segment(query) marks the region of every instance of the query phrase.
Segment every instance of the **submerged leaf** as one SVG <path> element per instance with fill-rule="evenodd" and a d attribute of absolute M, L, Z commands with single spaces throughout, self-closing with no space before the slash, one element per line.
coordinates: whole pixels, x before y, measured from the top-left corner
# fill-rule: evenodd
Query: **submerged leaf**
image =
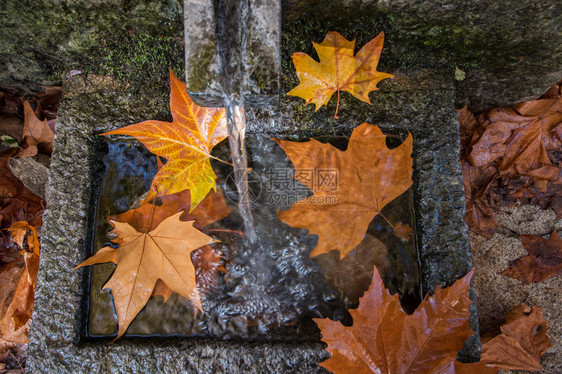
<path fill-rule="evenodd" d="M 386 205 L 406 191 L 412 184 L 412 138 L 411 133 L 400 146 L 390 150 L 386 145 L 386 137 L 378 126 L 364 123 L 353 131 L 346 151 L 341 151 L 329 144 L 324 144 L 313 139 L 307 142 L 277 141 L 292 161 L 296 169 L 311 169 L 324 172 L 333 178 L 323 186 L 316 185 L 308 178 L 296 178 L 314 192 L 313 196 L 301 200 L 292 205 L 290 209 L 279 213 L 280 220 L 292 226 L 309 230 L 309 234 L 319 235 L 319 242 L 310 255 L 315 256 L 335 249 L 339 250 L 342 258 L 362 241 L 370 222 Z"/>

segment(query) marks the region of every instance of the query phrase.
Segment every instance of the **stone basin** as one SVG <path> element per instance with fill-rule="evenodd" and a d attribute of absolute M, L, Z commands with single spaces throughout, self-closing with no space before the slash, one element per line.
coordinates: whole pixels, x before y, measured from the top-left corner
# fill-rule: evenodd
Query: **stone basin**
<path fill-rule="evenodd" d="M 275 69 L 253 75 L 246 110 L 249 136 L 286 137 L 334 136 L 344 134 L 363 122 L 375 123 L 388 132 L 411 132 L 414 139 L 414 205 L 423 292 L 432 292 L 436 286 L 448 286 L 471 270 L 467 228 L 463 220 L 464 198 L 458 153 L 459 137 L 455 105 L 467 103 L 472 109 L 506 103 L 540 92 L 551 83 L 536 78 L 560 71 L 559 49 L 553 52 L 551 61 L 539 53 L 535 58 L 531 53 L 542 35 L 551 35 L 549 13 L 557 3 L 546 1 L 539 6 L 528 0 L 512 10 L 508 2 L 464 2 L 462 17 L 448 0 L 430 5 L 416 0 L 388 4 L 384 1 L 337 2 L 323 8 L 323 2 L 290 0 L 272 5 L 282 18 L 280 32 L 269 36 L 279 42 L 278 47 L 264 52 L 280 65 L 268 64 Z M 34 75 L 17 65 L 12 76 L 2 79 L 2 86 L 24 91 L 32 80 L 40 83 L 63 78 L 64 96 L 60 106 L 42 237 L 42 252 L 28 361 L 30 372 L 160 372 L 301 373 L 326 372 L 316 364 L 329 356 L 320 341 L 270 341 L 228 340 L 206 337 L 125 338 L 114 342 L 89 337 L 86 328 L 90 280 L 87 272 L 71 270 L 92 253 L 92 228 L 106 146 L 96 134 L 147 119 L 169 120 L 167 70 L 171 66 L 179 77 L 184 71 L 184 58 L 189 62 L 186 74 L 190 91 L 200 96 L 200 103 L 213 96 L 212 54 L 207 65 L 190 63 L 190 57 L 205 50 L 183 49 L 182 20 L 192 14 L 175 1 L 134 5 L 127 1 L 114 1 L 115 8 L 105 9 L 95 2 L 69 1 L 45 2 L 44 7 L 65 7 L 64 11 L 90 9 L 88 20 L 108 47 L 101 48 L 99 38 L 87 39 L 81 17 L 59 19 L 63 27 L 55 33 L 45 24 L 46 34 L 59 36 L 48 42 L 64 45 L 55 63 L 47 59 L 43 63 L 50 68 L 34 67 Z M 387 37 L 378 70 L 393 73 L 397 79 L 380 84 L 380 90 L 372 94 L 373 105 L 364 104 L 344 94 L 340 106 L 340 120 L 333 119 L 335 101 L 315 113 L 311 106 L 304 106 L 302 100 L 284 94 L 298 83 L 289 57 L 295 50 L 312 53 L 312 41 L 320 42 L 328 30 L 335 30 L 362 45 L 383 30 Z M 526 38 L 509 38 L 517 33 L 500 14 L 522 22 L 532 18 L 539 22 Z M 460 356 L 467 361 L 478 359 L 480 342 L 474 337 Z M 508 26 L 502 31 L 484 17 L 483 5 Z M 500 35 L 507 45 L 496 47 L 484 35 Z M 519 73 L 542 58 L 542 66 L 532 74 Z M 525 57 L 519 65 L 511 53 L 514 48 L 524 51 Z M 17 55 L 19 46 L 9 43 L 9 59 Z M 455 67 L 467 73 L 463 80 L 455 80 Z M 492 54 L 505 63 L 502 67 L 492 66 Z M 472 326 L 477 331 L 476 311 L 473 303 Z M 5 9 L 12 9 L 17 2 L 8 2 Z M 69 69 L 81 69 L 81 73 L 68 74 Z M 92 60 L 79 59 L 87 52 Z M 118 36 L 126 38 L 128 44 L 120 43 Z M 268 2 L 252 1 L 258 5 Z"/>

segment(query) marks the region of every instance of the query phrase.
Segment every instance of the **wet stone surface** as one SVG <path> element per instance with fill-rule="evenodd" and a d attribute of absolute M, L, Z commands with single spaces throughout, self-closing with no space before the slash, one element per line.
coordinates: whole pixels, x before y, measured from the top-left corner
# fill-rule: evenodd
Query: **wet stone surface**
<path fill-rule="evenodd" d="M 410 130 L 414 139 L 413 207 L 421 266 L 421 286 L 423 293 L 451 284 L 472 269 L 467 231 L 464 221 L 464 198 L 458 158 L 459 141 L 457 117 L 454 106 L 468 103 L 472 110 L 514 101 L 524 96 L 539 94 L 555 80 L 548 77 L 560 71 L 560 43 L 552 43 L 559 31 L 560 4 L 551 0 L 539 3 L 525 0 L 516 8 L 505 1 L 464 2 L 461 10 L 448 1 L 430 3 L 411 0 L 391 4 L 385 1 L 367 2 L 360 14 L 334 1 L 336 7 L 313 12 L 318 1 L 284 1 L 281 43 L 281 94 L 278 107 L 247 107 L 248 137 L 299 139 L 311 137 L 345 135 L 362 122 L 377 124 L 387 132 L 400 134 Z M 317 331 L 302 329 L 304 338 L 287 343 L 282 341 L 223 340 L 196 336 L 188 339 L 127 338 L 111 343 L 87 337 L 87 316 L 91 278 L 86 270 L 71 271 L 92 252 L 94 216 L 107 147 L 96 134 L 147 119 L 170 120 L 168 105 L 168 68 L 172 67 L 179 77 L 183 75 L 182 9 L 179 1 L 133 3 L 115 0 L 110 8 L 96 2 L 61 0 L 49 12 L 69 15 L 55 30 L 46 26 L 46 19 L 57 25 L 57 16 L 40 18 L 32 26 L 16 28 L 43 35 L 36 44 L 8 42 L 8 54 L 0 57 L 14 65 L 21 54 L 28 62 L 45 51 L 60 51 L 53 46 L 64 44 L 62 60 L 40 59 L 44 65 L 21 64 L 0 76 L 1 86 L 21 90 L 29 87 L 30 77 L 41 76 L 41 84 L 62 78 L 53 74 L 57 67 L 89 67 L 88 72 L 64 80 L 64 98 L 60 108 L 42 241 L 42 253 L 28 366 L 32 372 L 107 372 L 123 367 L 123 371 L 174 372 L 312 373 L 325 371 L 316 365 L 328 356 L 318 339 Z M 298 83 L 289 55 L 298 50 L 315 57 L 311 41 L 320 42 L 328 30 L 336 30 L 349 39 L 356 39 L 358 48 L 384 30 L 386 40 L 378 70 L 394 74 L 397 79 L 381 82 L 380 90 L 371 94 L 372 106 L 343 93 L 338 120 L 334 119 L 335 98 L 317 113 L 301 99 L 284 95 Z M 479 355 L 478 340 L 473 338 L 461 358 L 473 359 Z M 300 245 L 274 244 L 307 261 Z M 21 2 L 7 1 L 0 15 L 12 14 Z M 330 269 L 336 262 L 330 255 L 318 261 L 319 268 Z M 213 336 L 207 331 L 189 329 L 186 334 Z M 465 80 L 455 80 L 455 67 L 466 73 Z M 91 8 L 91 18 L 71 9 Z M 321 277 L 336 286 L 339 281 L 324 273 Z M 477 331 L 475 304 L 471 327 Z M 53 2 L 43 1 L 38 8 L 50 8 Z M 280 311 L 280 322 L 293 319 Z M 274 211 L 264 211 L 265 221 Z M 89 24 L 95 32 L 83 32 Z M 295 269 L 293 262 L 282 269 Z M 343 308 L 328 308 L 331 314 Z M 247 256 L 242 248 L 237 255 Z M 305 247 L 315 244 L 304 240 Z M 384 243 L 384 235 L 375 238 Z M 291 234 L 300 239 L 302 233 Z"/>

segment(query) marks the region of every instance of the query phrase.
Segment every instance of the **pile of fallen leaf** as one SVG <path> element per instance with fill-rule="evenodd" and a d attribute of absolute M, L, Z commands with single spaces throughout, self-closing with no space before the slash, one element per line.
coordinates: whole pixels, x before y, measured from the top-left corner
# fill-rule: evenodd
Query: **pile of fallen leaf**
<path fill-rule="evenodd" d="M 0 372 L 13 370 L 17 372 L 22 371 L 25 364 L 25 355 L 31 321 L 40 252 L 39 238 L 43 211 L 45 204 L 44 200 L 29 190 L 23 182 L 38 177 L 25 169 L 35 166 L 48 171 L 48 161 L 52 150 L 57 110 L 61 95 L 61 87 L 47 87 L 45 92 L 34 98 L 26 99 L 7 93 L 0 93 L 0 150 L 1 154 L 0 165 L 0 347 Z M 42 185 L 43 193 L 46 186 Z"/>
<path fill-rule="evenodd" d="M 466 220 L 472 230 L 489 239 L 495 232 L 498 226 L 494 211 L 505 205 L 518 201 L 525 203 L 538 205 L 543 209 L 553 208 L 558 218 L 562 218 L 562 103 L 560 83 L 554 85 L 539 99 L 520 103 L 510 107 L 498 107 L 487 110 L 475 117 L 466 107 L 459 111 L 461 138 L 461 156 L 467 205 Z"/>
<path fill-rule="evenodd" d="M 493 236 L 499 226 L 495 216 L 496 211 L 509 204 L 520 203 L 537 205 L 543 209 L 552 209 L 558 219 L 562 217 L 562 82 L 555 84 L 539 99 L 523 102 L 510 107 L 498 107 L 487 110 L 475 117 L 466 107 L 459 111 L 459 116 L 461 135 L 461 156 L 466 202 L 466 214 L 465 219 L 472 231 L 489 239 Z M 541 282 L 555 276 L 562 274 L 562 241 L 555 229 L 548 239 L 535 236 L 521 236 L 522 241 L 529 254 L 517 261 L 501 274 L 518 279 L 526 283 Z"/>

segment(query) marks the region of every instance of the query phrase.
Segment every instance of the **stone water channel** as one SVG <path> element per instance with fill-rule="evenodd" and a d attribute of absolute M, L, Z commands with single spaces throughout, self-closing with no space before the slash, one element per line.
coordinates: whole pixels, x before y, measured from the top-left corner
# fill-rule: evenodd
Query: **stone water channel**
<path fill-rule="evenodd" d="M 413 213 L 419 258 L 419 292 L 431 292 L 437 285 L 448 286 L 471 269 L 466 226 L 463 221 L 464 199 L 457 152 L 459 138 L 455 104 L 468 103 L 473 110 L 542 92 L 551 82 L 542 76 L 559 71 L 559 49 L 546 56 L 540 42 L 549 31 L 549 12 L 555 3 L 547 1 L 539 7 L 528 1 L 514 9 L 500 2 L 485 4 L 492 14 L 508 14 L 520 24 L 535 22 L 535 29 L 523 38 L 506 20 L 504 30 L 484 18 L 480 2 L 465 2 L 460 11 L 446 1 L 429 5 L 419 1 L 401 1 L 391 6 L 382 1 L 361 2 L 267 1 L 251 0 L 243 90 L 250 152 L 256 156 L 256 168 L 281 159 L 260 157 L 258 152 L 275 153 L 266 139 L 272 137 L 299 139 L 318 137 L 337 142 L 363 121 L 377 124 L 386 132 L 400 138 L 408 131 L 414 136 L 414 187 L 398 206 Z M 160 337 L 127 337 L 110 344 L 111 326 L 105 333 L 91 334 L 92 280 L 88 271 L 71 272 L 72 268 L 94 251 L 96 210 L 103 195 L 104 176 L 108 154 L 121 146 L 96 137 L 99 133 L 151 118 L 168 120 L 168 67 L 181 77 L 185 71 L 189 88 L 203 105 L 222 102 L 219 76 L 222 71 L 217 53 L 214 1 L 175 1 L 138 3 L 114 0 L 109 7 L 86 1 L 45 2 L 38 9 L 52 16 L 45 34 L 53 39 L 36 38 L 39 46 L 60 45 L 56 59 L 48 55 L 39 65 L 17 63 L 16 57 L 37 61 L 34 46 L 20 54 L 19 45 L 8 42 L 7 60 L 14 66 L 9 77 L 2 75 L 2 87 L 23 91 L 41 83 L 63 79 L 64 97 L 60 108 L 42 241 L 42 258 L 37 289 L 28 366 L 31 372 L 183 372 L 298 373 L 326 372 L 316 365 L 328 356 L 308 315 L 287 327 L 259 328 L 250 334 L 232 334 L 231 339 L 174 323 L 171 329 L 147 332 Z M 313 55 L 312 41 L 320 42 L 329 30 L 336 30 L 361 46 L 383 30 L 387 36 L 378 70 L 393 73 L 397 79 L 381 84 L 381 89 L 372 95 L 372 106 L 342 94 L 339 121 L 332 118 L 336 101 L 316 113 L 300 99 L 284 95 L 298 83 L 289 57 L 295 50 Z M 478 357 L 479 343 L 474 337 L 459 356 L 469 361 Z M 493 34 L 508 44 L 499 47 L 487 40 Z M 537 66 L 534 78 L 521 73 L 526 66 Z M 64 19 L 50 13 L 50 6 L 68 15 Z M 10 0 L 0 14 L 9 14 L 15 6 Z M 524 60 L 510 52 L 515 48 L 523 52 Z M 472 327 L 477 330 L 476 312 L 473 308 Z M 137 170 L 148 170 L 155 165 L 140 165 Z M 455 74 L 459 65 L 465 77 Z M 135 146 L 130 152 L 144 152 Z"/>

